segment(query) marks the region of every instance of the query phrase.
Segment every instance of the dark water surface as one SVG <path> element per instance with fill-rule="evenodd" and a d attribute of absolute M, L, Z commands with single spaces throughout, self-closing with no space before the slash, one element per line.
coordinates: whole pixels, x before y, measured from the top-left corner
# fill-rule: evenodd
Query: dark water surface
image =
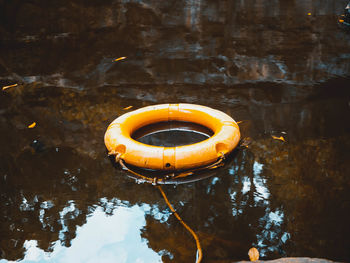
<path fill-rule="evenodd" d="M 152 104 L 181 102 L 201 104 L 221 110 L 239 121 L 244 144 L 227 163 L 209 178 L 188 184 L 164 186 L 164 191 L 180 215 L 198 233 L 204 253 L 203 262 L 227 263 L 248 258 L 247 253 L 252 246 L 257 247 L 263 259 L 273 259 L 286 256 L 316 257 L 350 262 L 350 168 L 350 34 L 337 27 L 337 15 L 342 13 L 346 0 L 329 0 L 155 1 L 123 1 L 119 0 L 89 1 L 0 0 L 0 85 L 19 84 L 0 92 L 0 263 L 18 260 L 25 262 L 195 262 L 195 242 L 171 213 L 158 191 L 151 185 L 137 184 L 119 168 L 114 167 L 106 153 L 103 138 L 106 127 L 113 119 L 130 110 L 123 109 L 130 105 L 133 109 Z M 271 136 L 284 136 L 285 143 Z M 123 56 L 127 59 L 113 62 L 116 58 Z M 27 128 L 35 121 L 36 127 Z"/>
<path fill-rule="evenodd" d="M 197 143 L 207 139 L 215 133 L 208 128 L 198 124 L 188 122 L 172 121 L 167 122 L 161 122 L 152 124 L 142 127 L 131 134 L 131 138 L 136 140 L 145 144 L 157 146 L 172 147 L 187 145 L 193 143 Z"/>

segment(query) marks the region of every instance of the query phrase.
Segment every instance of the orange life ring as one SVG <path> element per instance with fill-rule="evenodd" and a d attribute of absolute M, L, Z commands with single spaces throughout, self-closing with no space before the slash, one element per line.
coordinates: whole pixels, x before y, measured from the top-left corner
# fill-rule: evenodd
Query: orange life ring
<path fill-rule="evenodd" d="M 210 164 L 216 161 L 220 156 L 229 154 L 237 145 L 240 138 L 240 132 L 237 123 L 228 115 L 220 111 L 208 107 L 191 104 L 159 104 L 161 105 L 148 106 L 122 115 L 116 119 L 108 126 L 104 139 L 106 147 L 111 155 L 116 155 L 127 163 L 139 167 L 158 170 L 178 170 L 194 168 Z M 150 124 L 168 121 L 178 121 L 191 122 L 199 124 L 209 128 L 214 132 L 213 136 L 203 141 L 193 144 L 175 147 L 169 147 L 153 146 L 141 143 L 131 138 L 131 134 L 140 128 Z"/>

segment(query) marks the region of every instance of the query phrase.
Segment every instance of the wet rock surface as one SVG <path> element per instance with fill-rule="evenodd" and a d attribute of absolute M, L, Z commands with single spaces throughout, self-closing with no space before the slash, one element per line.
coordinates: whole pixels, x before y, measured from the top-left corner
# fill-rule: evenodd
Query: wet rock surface
<path fill-rule="evenodd" d="M 284 258 L 273 260 L 268 260 L 264 261 L 260 260 L 254 262 L 261 262 L 278 263 L 331 263 L 335 261 L 324 260 L 326 259 L 312 258 L 305 258 L 301 257 L 299 258 Z M 251 262 L 249 261 L 239 261 L 240 263 L 247 262 Z"/>
<path fill-rule="evenodd" d="M 307 1 L 297 1 L 293 3 L 248 1 L 234 3 L 228 0 L 218 4 L 207 1 L 159 2 L 146 1 L 142 3 L 111 1 L 100 3 L 83 3 L 76 1 L 51 2 L 39 1 L 34 3 L 26 2 L 10 2 L 2 1 L 2 36 L 1 63 L 3 74 L 25 82 L 36 80 L 57 85 L 58 78 L 62 81 L 61 85 L 75 87 L 84 86 L 131 84 L 150 84 L 183 83 L 196 84 L 209 83 L 213 84 L 222 83 L 228 85 L 247 82 L 273 81 L 297 85 L 304 84 L 311 84 L 324 81 L 335 75 L 348 75 L 350 70 L 348 64 L 350 49 L 348 44 L 350 36 L 337 27 L 336 14 L 341 12 L 345 4 L 340 1 L 330 1 L 326 3 Z M 128 56 L 128 63 L 111 63 L 113 57 Z M 31 80 L 23 77 L 32 76 Z"/>

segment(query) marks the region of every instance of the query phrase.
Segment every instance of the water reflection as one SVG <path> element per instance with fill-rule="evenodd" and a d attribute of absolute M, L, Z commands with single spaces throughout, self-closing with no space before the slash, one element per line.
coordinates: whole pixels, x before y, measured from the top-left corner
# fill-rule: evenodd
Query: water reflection
<path fill-rule="evenodd" d="M 119 169 L 115 169 L 106 155 L 103 137 L 107 125 L 115 118 L 125 112 L 124 108 L 131 105 L 137 108 L 157 103 L 182 102 L 203 104 L 223 111 L 239 121 L 243 137 L 250 142 L 211 177 L 184 185 L 164 187 L 168 197 L 182 217 L 199 234 L 207 262 L 230 262 L 247 258 L 247 250 L 255 245 L 266 260 L 285 256 L 307 256 L 349 261 L 349 175 L 350 124 L 349 89 L 350 35 L 336 26 L 336 15 L 342 13 L 347 1 L 223 1 L 219 2 L 209 1 L 61 1 L 59 5 L 40 0 L 35 2 L 0 1 L 0 85 L 16 84 L 20 85 L 0 93 L 0 256 L 3 262 L 38 257 L 42 261 L 63 257 L 85 258 L 92 251 L 116 262 L 124 257 L 134 260 L 140 255 L 129 246 L 136 241 L 139 250 L 158 262 L 189 262 L 194 258 L 195 244 L 171 214 L 158 192 L 151 185 L 137 185 Z M 285 136 L 286 142 L 276 141 L 270 135 Z M 122 56 L 128 57 L 117 63 L 111 61 Z M 37 124 L 33 130 L 27 128 L 34 120 Z M 101 230 L 92 238 L 94 230 Z"/>
<path fill-rule="evenodd" d="M 337 27 L 336 16 L 342 13 L 345 5 L 344 1 L 330 2 L 300 0 L 286 3 L 279 1 L 225 1 L 218 3 L 204 1 L 167 2 L 141 1 L 110 1 L 102 3 L 84 4 L 77 1 L 63 1 L 59 12 L 51 5 L 15 4 L 3 4 L 3 21 L 0 28 L 3 33 L 2 41 L 4 48 L 0 49 L 2 77 L 13 81 L 25 83 L 40 82 L 46 84 L 80 89 L 86 87 L 127 84 L 219 84 L 231 85 L 242 83 L 270 82 L 287 83 L 297 85 L 322 82 L 332 77 L 349 75 L 350 36 Z M 113 63 L 114 58 L 126 56 L 126 60 L 119 63 Z M 21 63 L 17 63 L 17 54 L 21 54 Z M 38 13 L 46 13 L 51 15 L 43 17 Z"/>
<path fill-rule="evenodd" d="M 53 242 L 50 248 L 50 252 L 46 252 L 38 247 L 38 240 L 27 240 L 24 242 L 25 254 L 24 259 L 18 262 L 138 262 L 143 263 L 150 262 L 162 262 L 161 257 L 147 246 L 147 241 L 141 238 L 141 231 L 146 222 L 144 215 L 149 208 L 146 206 L 135 206 L 130 207 L 116 206 L 109 207 L 110 210 L 107 214 L 103 207 L 93 207 L 94 211 L 89 215 L 83 227 L 78 227 L 76 231 L 76 237 L 68 247 L 63 245 L 60 241 Z M 74 207 L 74 202 L 69 202 L 71 203 L 60 212 L 61 218 L 65 218 L 67 214 L 75 212 L 75 216 L 79 213 Z M 67 230 L 63 228 L 60 234 Z M 9 262 L 4 260 L 0 260 L 0 262 Z"/>
<path fill-rule="evenodd" d="M 243 137 L 251 136 L 249 147 L 240 149 L 222 169 L 216 170 L 212 177 L 184 185 L 164 187 L 168 197 L 186 222 L 199 234 L 207 261 L 218 259 L 228 262 L 247 258 L 247 251 L 252 246 L 256 246 L 265 258 L 277 258 L 283 256 L 308 256 L 342 260 L 348 258 L 347 223 L 349 182 L 347 178 L 350 141 L 348 134 L 350 119 L 348 103 L 347 80 L 330 80 L 326 85 L 304 90 L 304 96 L 309 99 L 289 98 L 283 97 L 284 87 L 266 84 L 248 88 L 226 89 L 219 87 L 214 91 L 207 89 L 210 96 L 197 95 L 197 102 L 223 110 L 238 120 L 244 120 L 240 125 Z M 48 257 L 56 246 L 67 252 L 88 224 L 92 224 L 89 219 L 98 210 L 103 209 L 105 217 L 99 211 L 99 218 L 106 220 L 121 208 L 137 215 L 142 211 L 143 224 L 129 225 L 130 232 L 140 232 L 146 246 L 165 262 L 187 262 L 194 258 L 195 244 L 172 215 L 156 190 L 150 185 L 139 185 L 130 180 L 123 171 L 112 166 L 106 154 L 102 138 L 106 127 L 115 116 L 127 112 L 122 109 L 131 104 L 136 108 L 152 102 L 130 98 L 133 92 L 151 92 L 143 88 L 134 87 L 125 91 L 120 87 L 106 87 L 89 92 L 28 85 L 1 94 L 2 119 L 0 123 L 1 161 L 1 216 L 5 222 L 1 224 L 1 256 L 8 260 L 22 259 L 26 254 L 26 248 L 35 247 Z M 165 102 L 162 93 L 169 93 L 188 101 L 198 92 L 198 87 L 184 89 L 169 86 L 166 91 L 160 88 L 154 93 L 155 102 Z M 223 101 L 214 102 L 218 90 L 226 97 L 236 98 L 231 102 Z M 288 142 L 275 141 L 270 135 L 283 135 Z M 26 124 L 37 120 L 36 129 L 28 129 Z M 111 231 L 101 232 L 101 236 L 109 241 Z M 330 97 L 326 91 L 330 87 L 333 92 Z"/>

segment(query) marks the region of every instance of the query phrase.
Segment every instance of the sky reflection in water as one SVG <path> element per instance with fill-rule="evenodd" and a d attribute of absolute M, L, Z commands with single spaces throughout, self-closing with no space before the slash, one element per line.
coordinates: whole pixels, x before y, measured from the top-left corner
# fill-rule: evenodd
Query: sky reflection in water
<path fill-rule="evenodd" d="M 27 240 L 24 244 L 26 251 L 24 259 L 19 262 L 54 262 L 60 263 L 73 262 L 95 263 L 97 262 L 106 263 L 110 262 L 117 263 L 133 262 L 138 263 L 151 263 L 162 262 L 161 256 L 147 246 L 147 241 L 141 238 L 141 230 L 145 225 L 145 211 L 148 207 L 147 205 L 141 206 L 135 205 L 131 207 L 125 207 L 119 206 L 114 209 L 112 215 L 107 215 L 102 207 L 97 207 L 93 213 L 88 216 L 86 224 L 77 228 L 76 237 L 72 242 L 70 247 L 61 246 L 60 240 L 53 243 L 53 252 L 46 252 L 38 248 L 36 240 Z M 8 262 L 17 262 L 19 261 L 12 261 L 0 260 L 1 263 Z"/>

